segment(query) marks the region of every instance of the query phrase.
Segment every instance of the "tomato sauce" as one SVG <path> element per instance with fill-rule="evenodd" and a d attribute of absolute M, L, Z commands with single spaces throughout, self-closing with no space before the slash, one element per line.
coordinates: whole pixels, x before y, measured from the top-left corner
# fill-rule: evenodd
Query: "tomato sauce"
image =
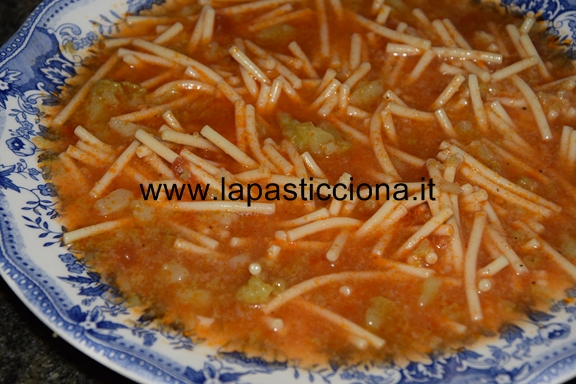
<path fill-rule="evenodd" d="M 76 178 L 62 159 L 50 161 L 62 208 L 62 222 L 70 231 L 128 217 L 118 229 L 78 239 L 70 247 L 109 283 L 118 288 L 129 303 L 155 316 L 161 322 L 186 331 L 192 338 L 229 350 L 238 350 L 272 360 L 296 359 L 308 364 L 330 361 L 346 363 L 420 356 L 467 346 L 483 337 L 495 335 L 503 324 L 516 321 L 532 309 L 543 308 L 574 280 L 550 256 L 541 242 L 542 238 L 571 262 L 576 255 L 574 222 L 574 172 L 565 172 L 567 165 L 557 157 L 562 127 L 574 124 L 572 92 L 565 84 L 536 92 L 552 130 L 553 140 L 543 142 L 532 112 L 509 78 L 501 81 L 480 81 L 480 93 L 486 113 L 494 100 L 514 99 L 520 107 L 503 103 L 517 133 L 532 149 L 528 154 L 510 145 L 510 138 L 493 127 L 483 132 L 474 113 L 467 80 L 444 107 L 455 129 L 457 146 L 503 177 L 563 208 L 543 218 L 488 190 L 488 198 L 503 226 L 505 239 L 529 271 L 520 274 L 509 265 L 490 277 L 477 276 L 475 284 L 487 278 L 490 290 L 477 289 L 483 318 L 471 319 L 463 272 L 454 260 L 452 223 L 443 227 L 447 232 L 432 232 L 405 253 L 397 250 L 435 215 L 427 202 L 413 207 L 391 227 L 382 222 L 365 236 L 356 236 L 357 226 L 328 230 L 291 242 L 277 232 L 292 230 L 283 223 L 332 205 L 315 197 L 313 205 L 300 199 L 275 201 L 274 215 L 222 212 L 184 212 L 173 208 L 173 201 L 144 199 L 140 179 L 128 170 L 122 171 L 97 199 L 89 192 L 113 163 L 109 160 L 88 162 L 72 159 L 82 177 Z M 300 154 L 311 148 L 293 137 L 279 116 L 286 113 L 297 124 L 312 123 L 319 135 L 331 134 L 339 148 L 334 154 L 311 154 L 331 186 L 345 173 L 352 175 L 354 184 L 376 185 L 391 178 L 381 167 L 370 132 L 371 121 L 387 90 L 393 92 L 411 109 L 433 113 L 431 106 L 454 77 L 442 65 L 449 65 L 468 79 L 469 73 L 461 60 L 435 56 L 417 81 L 408 78 L 423 55 L 405 56 L 387 53 L 387 44 L 398 43 L 367 30 L 350 15 L 354 12 L 374 21 L 379 11 L 371 13 L 372 1 L 342 0 L 345 16 L 341 21 L 327 1 L 331 57 L 321 56 L 315 1 L 288 3 L 294 11 L 309 8 L 314 14 L 251 33 L 252 20 L 274 8 L 230 16 L 220 10 L 238 3 L 214 2 L 215 17 L 212 41 L 190 52 L 189 42 L 202 7 L 194 2 L 176 1 L 150 11 L 150 21 L 122 27 L 124 35 L 149 37 L 159 35 L 153 17 L 167 15 L 182 23 L 184 29 L 163 46 L 191 57 L 222 75 L 249 105 L 259 102 L 246 88 L 238 64 L 227 51 L 239 38 L 251 40 L 267 51 L 292 57 L 288 44 L 295 40 L 311 61 L 320 78 L 311 80 L 302 69 L 283 64 L 301 78 L 310 80 L 296 90 L 301 101 L 297 102 L 283 89 L 276 106 L 256 109 L 259 146 L 269 139 L 278 145 L 289 140 Z M 190 103 L 171 110 L 186 133 L 197 136 L 206 124 L 232 143 L 238 144 L 235 105 L 220 92 L 211 94 L 176 88 L 156 98 L 150 96 L 158 86 L 144 87 L 140 85 L 169 70 L 175 73 L 163 82 L 189 78 L 180 64 L 171 69 L 142 62 L 131 64 L 121 61 L 89 90 L 89 94 L 58 131 L 60 153 L 80 141 L 73 132 L 79 124 L 113 149 L 114 160 L 134 141 L 134 131 L 139 128 L 159 138 L 159 128 L 166 123 L 161 113 L 131 123 L 127 134 L 111 128 L 109 123 L 118 116 L 175 101 L 196 92 L 199 96 Z M 506 32 L 506 25 L 521 26 L 523 20 L 489 6 L 449 0 L 435 1 L 406 0 L 390 2 L 386 28 L 430 40 L 434 48 L 445 44 L 431 25 L 425 26 L 411 10 L 418 7 L 431 20 L 450 19 L 464 39 L 477 51 L 492 51 L 502 55 L 502 63 L 473 62 L 479 69 L 493 73 L 522 59 Z M 361 60 L 371 64 L 371 70 L 351 89 L 347 104 L 367 113 L 364 117 L 353 116 L 339 104 L 325 117 L 311 106 L 318 96 L 322 77 L 331 68 L 342 85 L 354 70 L 350 68 L 350 38 L 355 32 L 362 37 Z M 442 143 L 451 140 L 434 116 L 428 121 L 392 116 L 398 139 L 393 141 L 381 130 L 384 144 L 423 160 L 438 158 Z M 534 89 L 575 73 L 571 62 L 561 58 L 535 25 L 529 35 L 554 79 L 544 79 L 535 65 L 518 74 Z M 300 283 L 327 274 L 385 271 L 386 277 L 338 280 L 307 291 L 267 314 L 266 305 Z M 161 141 L 178 155 L 185 148 L 225 171 L 217 180 L 249 170 L 225 153 Z M 431 176 L 426 166 L 416 166 L 388 151 L 401 183 L 427 183 Z M 349 329 L 310 310 L 308 302 L 344 318 L 386 342 L 377 348 Z M 348 206 L 336 216 L 368 221 L 387 201 L 372 199 Z M 95 206 L 98 200 L 119 189 L 130 191 L 133 198 L 119 210 L 104 215 Z M 186 234 L 183 226 L 216 241 L 217 246 L 206 254 L 173 246 L 179 238 L 207 248 Z M 461 194 L 458 221 L 465 253 L 477 211 L 464 205 Z M 204 185 L 200 179 L 186 171 L 189 161 L 180 157 L 173 164 L 161 159 L 180 182 Z M 145 158 L 132 157 L 128 165 L 148 181 L 166 180 Z M 484 232 L 475 267 L 481 269 L 495 260 L 493 243 Z M 336 261 L 327 260 L 326 256 L 340 232 L 349 235 Z M 337 128 L 340 120 L 369 140 L 361 143 Z M 509 158 L 495 152 L 492 144 L 504 149 L 536 172 L 517 167 Z M 103 46 L 101 56 L 93 60 L 95 69 L 117 52 Z M 513 224 L 539 222 L 537 238 Z M 426 278 L 405 272 L 400 265 L 434 272 Z M 458 188 L 473 183 L 458 170 L 453 184 Z M 267 63 L 247 48 L 247 55 L 262 67 Z M 383 238 L 387 244 L 379 254 L 373 250 Z M 271 80 L 279 76 L 276 68 L 265 71 Z M 222 201 L 218 194 L 209 196 L 207 201 Z M 438 187 L 435 195 L 453 195 Z M 278 146 L 283 157 L 290 159 L 284 147 Z M 269 179 L 257 180 L 264 188 Z M 127 49 L 146 52 L 128 44 Z"/>

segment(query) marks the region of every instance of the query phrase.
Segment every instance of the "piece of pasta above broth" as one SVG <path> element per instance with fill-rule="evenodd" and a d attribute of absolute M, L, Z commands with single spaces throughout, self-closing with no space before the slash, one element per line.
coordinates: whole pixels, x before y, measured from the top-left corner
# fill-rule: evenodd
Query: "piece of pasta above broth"
<path fill-rule="evenodd" d="M 447 0 L 303 0 L 219 1 L 173 0 L 137 15 L 128 15 L 116 35 L 103 38 L 93 71 L 68 89 L 60 111 L 48 117 L 51 132 L 59 138 L 44 143 L 55 156 L 46 156 L 61 204 L 65 243 L 110 284 L 118 288 L 128 303 L 210 345 L 276 360 L 295 359 L 307 364 L 330 361 L 349 363 L 373 359 L 428 361 L 428 355 L 466 346 L 535 310 L 546 310 L 553 299 L 576 281 L 576 208 L 576 140 L 575 67 L 543 33 L 533 17 L 517 18 L 494 6 Z"/>

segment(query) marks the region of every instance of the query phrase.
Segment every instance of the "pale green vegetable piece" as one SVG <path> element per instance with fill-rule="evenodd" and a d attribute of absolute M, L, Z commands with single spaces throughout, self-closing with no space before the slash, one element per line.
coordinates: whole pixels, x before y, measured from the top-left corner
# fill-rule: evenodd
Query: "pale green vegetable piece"
<path fill-rule="evenodd" d="M 212 293 L 206 289 L 182 288 L 177 291 L 177 295 L 182 302 L 193 304 L 197 307 L 204 307 L 202 308 L 210 307 L 213 303 L 214 298 Z"/>
<path fill-rule="evenodd" d="M 422 292 L 418 300 L 418 304 L 421 306 L 424 306 L 428 304 L 435 298 L 439 291 L 442 282 L 440 278 L 435 277 L 431 277 L 424 280 L 422 288 Z"/>
<path fill-rule="evenodd" d="M 268 301 L 270 295 L 275 288 L 271 285 L 267 284 L 257 276 L 252 276 L 246 285 L 242 286 L 236 293 L 236 300 L 249 304 L 260 304 L 264 303 Z"/>
<path fill-rule="evenodd" d="M 106 216 L 120 211 L 128 207 L 133 199 L 133 195 L 130 191 L 123 189 L 117 189 L 106 196 L 96 201 L 94 207 L 102 216 Z"/>
<path fill-rule="evenodd" d="M 468 137 L 472 137 L 473 136 L 474 128 L 473 124 L 470 121 L 466 120 L 459 120 L 455 122 L 455 128 L 458 134 L 461 135 Z"/>
<path fill-rule="evenodd" d="M 282 113 L 278 115 L 279 124 L 283 130 L 284 136 L 288 138 L 291 143 L 301 152 L 307 151 L 316 155 L 331 155 L 345 151 L 351 148 L 351 144 L 343 139 L 328 123 L 320 123 L 318 127 L 311 122 L 302 123 L 297 120 L 292 118 L 287 114 Z"/>
<path fill-rule="evenodd" d="M 431 252 L 433 252 L 433 249 L 430 243 L 430 240 L 426 238 L 419 245 L 414 251 L 413 254 L 418 257 L 422 258 L 424 257 Z"/>
<path fill-rule="evenodd" d="M 148 222 L 153 220 L 155 216 L 154 207 L 141 201 L 133 200 L 130 205 L 132 209 L 133 214 L 135 218 L 141 221 Z"/>
<path fill-rule="evenodd" d="M 523 176 L 518 180 L 516 184 L 523 188 L 528 190 L 535 193 L 538 188 L 538 183 L 534 180 L 530 178 Z"/>
<path fill-rule="evenodd" d="M 487 146 L 482 143 L 478 141 L 474 141 L 469 145 L 469 149 L 472 155 L 476 157 L 483 163 L 496 172 L 500 173 L 502 167 L 496 156 L 494 154 Z"/>
<path fill-rule="evenodd" d="M 371 299 L 371 303 L 370 307 L 366 310 L 365 317 L 365 322 L 368 327 L 375 329 L 381 328 L 384 323 L 391 320 L 397 310 L 396 304 L 391 300 L 382 296 L 378 296 Z"/>
<path fill-rule="evenodd" d="M 186 280 L 190 275 L 187 268 L 176 262 L 170 262 L 163 265 L 160 273 L 163 278 L 167 278 L 168 281 L 172 283 L 180 283 Z"/>
<path fill-rule="evenodd" d="M 383 86 L 380 81 L 363 82 L 353 91 L 350 97 L 350 103 L 355 106 L 361 109 L 366 110 L 371 110 L 375 109 L 377 105 L 385 91 Z"/>
<path fill-rule="evenodd" d="M 132 108 L 138 107 L 144 100 L 147 90 L 139 85 L 127 82 L 118 83 L 110 80 L 105 79 L 96 82 L 89 95 L 86 108 L 90 121 L 99 122 L 107 121 L 119 111 L 123 110 L 127 107 Z"/>
<path fill-rule="evenodd" d="M 267 44 L 286 45 L 295 40 L 296 33 L 296 29 L 290 25 L 284 24 L 279 24 L 264 29 L 260 31 L 256 34 L 256 42 L 259 44 Z"/>
<path fill-rule="evenodd" d="M 572 259 L 576 258 L 576 239 L 566 234 L 562 236 L 562 241 L 560 246 L 560 250 L 563 255 L 571 259 Z"/>
<path fill-rule="evenodd" d="M 387 0 L 387 4 L 397 11 L 403 13 L 409 13 L 412 9 L 406 5 L 402 0 Z"/>

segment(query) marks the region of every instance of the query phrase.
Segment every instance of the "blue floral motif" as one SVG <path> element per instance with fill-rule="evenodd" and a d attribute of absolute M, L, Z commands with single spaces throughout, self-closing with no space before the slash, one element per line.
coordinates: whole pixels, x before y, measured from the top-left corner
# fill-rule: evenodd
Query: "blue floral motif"
<path fill-rule="evenodd" d="M 93 32 L 88 32 L 86 36 L 82 38 L 73 40 L 72 44 L 72 48 L 76 50 L 80 50 L 84 48 L 89 47 L 96 43 L 98 39 L 98 36 Z"/>
<path fill-rule="evenodd" d="M 281 371 L 288 369 L 288 364 L 285 362 L 269 362 L 261 358 L 257 357 L 248 357 L 244 354 L 239 352 L 221 352 L 220 354 L 226 362 L 240 366 L 246 368 L 256 369 L 260 370 Z"/>
<path fill-rule="evenodd" d="M 43 199 L 42 196 L 54 196 L 52 184 L 41 184 L 36 188 L 29 188 L 17 185 L 9 176 L 20 176 L 21 179 L 30 179 L 35 181 L 39 181 L 37 176 L 41 173 L 37 169 L 29 168 L 24 160 L 20 160 L 17 164 L 10 166 L 0 165 L 0 186 L 5 190 L 12 190 L 19 193 L 24 191 L 33 199 L 26 201 L 26 206 L 21 209 L 25 211 L 30 211 L 38 215 L 35 219 L 27 216 L 21 216 L 26 222 L 27 228 L 38 229 L 42 231 L 38 238 L 44 238 L 51 236 L 52 241 L 44 243 L 45 246 L 53 245 L 59 243 L 62 236 L 62 232 L 50 229 L 47 219 L 52 220 L 59 216 L 54 207 L 56 203 L 55 201 Z M 0 188 L 0 197 L 5 196 Z"/>
<path fill-rule="evenodd" d="M 534 322 L 545 322 L 555 318 L 555 316 L 541 311 L 532 311 L 527 314 L 528 318 Z"/>
<path fill-rule="evenodd" d="M 35 144 L 30 141 L 30 137 L 37 136 L 33 129 L 34 125 L 27 120 L 28 116 L 27 112 L 37 113 L 35 110 L 30 110 L 26 111 L 13 109 L 10 115 L 21 126 L 15 130 L 10 129 L 9 131 L 13 137 L 7 140 L 6 143 L 7 147 L 16 155 L 22 157 L 26 157 L 34 155 L 37 148 Z M 24 109 L 29 109 L 25 107 Z"/>
<path fill-rule="evenodd" d="M 26 206 L 21 209 L 25 211 L 30 211 L 37 215 L 36 219 L 26 216 L 22 216 L 25 221 L 28 228 L 39 229 L 43 232 L 38 237 L 43 238 L 50 236 L 52 240 L 43 244 L 46 246 L 59 244 L 62 236 L 62 231 L 57 231 L 50 228 L 48 221 L 57 218 L 59 215 L 55 208 L 56 202 L 51 199 L 46 199 L 46 197 L 55 197 L 56 193 L 54 187 L 51 183 L 39 183 L 36 188 L 30 188 L 22 186 L 19 181 L 16 183 L 12 177 L 18 177 L 21 182 L 28 180 L 32 180 L 36 182 L 40 181 L 38 176 L 43 173 L 35 168 L 29 167 L 25 160 L 21 159 L 16 164 L 8 166 L 0 165 L 0 197 L 5 196 L 1 189 L 12 190 L 19 193 L 24 191 L 30 196 L 26 202 Z M 31 136 L 35 134 L 27 121 L 23 121 L 20 134 L 25 135 L 21 137 L 12 137 L 6 141 L 6 145 L 17 155 L 22 155 L 24 150 L 20 144 L 14 146 L 16 142 L 28 141 L 25 136 Z M 18 117 L 19 113 L 11 115 L 19 122 Z M 31 151 L 33 155 L 35 151 L 35 145 Z M 27 157 L 30 153 L 25 153 Z"/>
<path fill-rule="evenodd" d="M 125 20 L 119 15 L 115 11 L 110 11 L 112 18 L 101 15 L 100 16 L 101 21 L 92 21 L 94 25 L 98 25 L 98 30 L 100 34 L 106 36 L 115 33 L 119 32 L 119 25 Z"/>
<path fill-rule="evenodd" d="M 155 343 L 157 339 L 153 332 L 148 332 L 143 336 L 144 342 L 143 344 L 146 346 L 150 347 L 151 346 Z"/>
<path fill-rule="evenodd" d="M 55 31 L 50 31 L 53 33 L 59 38 L 61 47 L 62 47 L 64 52 L 75 52 L 94 45 L 98 41 L 98 37 L 95 33 L 91 31 L 86 34 L 85 37 L 80 37 L 82 32 L 78 25 L 67 23 L 58 27 Z M 83 60 L 78 57 L 78 59 L 71 60 L 74 62 L 81 61 Z"/>
<path fill-rule="evenodd" d="M 8 96 L 16 96 L 17 92 L 13 85 L 14 82 L 18 80 L 21 75 L 21 72 L 13 70 L 5 69 L 0 74 L 0 107 L 6 110 L 6 103 Z"/>
<path fill-rule="evenodd" d="M 133 13 L 138 13 L 144 10 L 147 10 L 152 9 L 153 6 L 162 4 L 166 1 L 164 0 L 128 0 L 127 3 L 129 5 L 128 12 Z"/>
<path fill-rule="evenodd" d="M 443 365 L 438 362 L 434 362 L 431 364 L 427 364 L 417 363 L 411 362 L 403 371 L 404 375 L 408 377 L 411 381 L 420 381 L 429 379 L 442 379 L 445 373 L 445 369 Z"/>
<path fill-rule="evenodd" d="M 14 137 L 5 141 L 9 149 L 13 151 L 16 155 L 24 157 L 30 156 L 34 155 L 36 150 L 36 146 L 29 140 L 23 137 Z"/>
<path fill-rule="evenodd" d="M 556 14 L 560 7 L 560 2 L 556 0 L 503 0 L 502 2 L 510 7 L 523 13 L 533 12 L 542 17 L 546 16 L 546 20 L 552 17 Z"/>
<path fill-rule="evenodd" d="M 181 350 L 179 349 L 191 351 L 195 349 L 196 343 L 187 336 L 184 336 L 181 331 L 171 332 L 166 332 L 167 327 L 163 327 L 160 331 L 161 335 L 170 341 L 171 347 L 175 350 Z"/>
<path fill-rule="evenodd" d="M 397 370 L 386 368 L 381 369 L 379 373 L 370 372 L 368 368 L 363 370 L 358 366 L 344 368 L 340 374 L 340 378 L 347 381 L 351 381 L 352 383 L 379 384 L 398 384 L 402 379 L 402 374 Z"/>
<path fill-rule="evenodd" d="M 84 272 L 85 271 L 85 267 L 83 264 L 77 257 L 70 253 L 65 253 L 67 254 L 62 254 L 58 256 L 62 262 L 66 265 L 68 271 L 72 273 L 80 274 Z"/>
<path fill-rule="evenodd" d="M 63 234 L 62 232 L 51 230 L 47 220 L 43 220 L 43 216 L 39 216 L 34 219 L 26 216 L 21 217 L 27 222 L 26 227 L 33 229 L 37 229 L 41 231 L 38 237 L 42 239 L 46 238 L 50 236 L 52 241 L 45 242 L 43 245 L 47 247 L 52 245 L 59 244 Z M 30 201 L 26 203 L 36 204 L 38 202 Z M 55 212 L 51 217 L 56 217 L 58 216 Z M 24 208 L 33 209 L 28 207 Z"/>
<path fill-rule="evenodd" d="M 29 138 L 35 135 L 33 128 L 33 124 L 27 121 L 21 121 L 17 120 L 21 125 L 21 127 L 17 129 L 15 133 L 19 136 Z"/>
<path fill-rule="evenodd" d="M 187 367 L 183 375 L 192 383 L 197 384 L 208 384 L 231 383 L 237 383 L 240 378 L 251 372 L 245 372 L 241 373 L 237 372 L 230 372 L 230 368 L 226 369 L 223 366 L 220 362 L 214 360 L 213 362 L 205 362 L 202 370 L 195 370 L 191 367 Z"/>
<path fill-rule="evenodd" d="M 100 297 L 106 293 L 111 287 L 108 285 L 101 282 L 100 274 L 93 272 L 88 272 L 86 276 L 75 276 L 61 277 L 61 279 L 71 284 L 75 287 L 79 288 L 78 294 L 81 296 L 89 296 Z"/>
<path fill-rule="evenodd" d="M 39 190 L 41 195 L 55 197 L 57 194 L 53 184 L 51 183 L 45 183 L 47 184 L 42 184 L 38 186 L 38 190 Z"/>
<path fill-rule="evenodd" d="M 559 42 L 566 45 L 567 51 L 567 55 L 572 58 L 576 58 L 576 50 L 573 42 L 576 41 L 576 3 L 569 0 L 501 0 L 501 3 L 511 10 L 525 14 L 532 11 L 540 20 L 544 20 L 546 28 L 549 33 L 558 37 Z"/>
<path fill-rule="evenodd" d="M 59 104 L 58 94 L 66 87 L 66 82 L 74 76 L 77 72 L 76 64 L 75 60 L 81 60 L 74 56 L 69 54 L 65 54 L 65 51 L 61 51 L 54 57 L 46 60 L 46 66 L 39 71 L 45 76 L 47 83 L 41 86 L 46 88 L 46 93 L 43 99 L 43 104 L 50 106 Z"/>
<path fill-rule="evenodd" d="M 68 314 L 71 320 L 81 325 L 83 331 L 91 335 L 92 336 L 104 341 L 115 341 L 123 337 L 122 336 L 114 335 L 114 331 L 121 329 L 128 328 L 124 325 L 106 320 L 101 309 L 97 307 L 90 312 L 83 312 L 77 304 L 69 310 Z"/>
<path fill-rule="evenodd" d="M 504 324 L 504 325 L 500 327 L 499 331 L 500 335 L 500 339 L 504 339 L 505 340 L 510 344 L 514 342 L 514 341 L 518 339 L 522 339 L 524 331 L 519 327 L 517 325 L 511 324 Z"/>
<path fill-rule="evenodd" d="M 43 173 L 34 168 L 30 168 L 28 171 L 29 176 L 34 180 L 36 181 L 40 180 L 37 177 L 37 176 L 42 174 Z"/>
<path fill-rule="evenodd" d="M 16 168 L 15 166 L 11 166 L 6 168 L 2 170 L 0 170 L 0 187 L 13 190 L 17 192 L 20 192 L 20 188 L 11 181 L 8 177 L 15 169 Z M 0 191 L 0 195 L 4 195 L 1 193 Z"/>
<path fill-rule="evenodd" d="M 138 337 L 143 339 L 143 345 L 149 347 L 151 347 L 157 340 L 157 338 L 154 331 L 149 330 L 140 328 L 135 328 L 133 329 L 132 330 L 132 334 Z"/>
<path fill-rule="evenodd" d="M 77 260 L 76 256 L 73 255 L 75 254 L 69 253 L 65 253 L 67 254 L 63 254 L 59 255 L 59 258 L 66 264 L 68 264 L 76 262 Z"/>
<path fill-rule="evenodd" d="M 568 337 L 570 333 L 570 328 L 567 324 L 555 323 L 547 325 L 539 330 L 539 336 L 545 341 L 550 341 L 564 339 Z"/>

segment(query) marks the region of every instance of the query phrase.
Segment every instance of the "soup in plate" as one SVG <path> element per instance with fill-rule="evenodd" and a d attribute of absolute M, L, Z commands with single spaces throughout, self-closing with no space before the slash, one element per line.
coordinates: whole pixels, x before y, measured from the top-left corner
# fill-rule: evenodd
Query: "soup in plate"
<path fill-rule="evenodd" d="M 65 244 L 122 294 L 126 302 L 154 316 L 157 322 L 184 330 L 189 337 L 226 351 L 238 351 L 272 360 L 298 360 L 304 364 L 377 360 L 426 361 L 431 354 L 451 351 L 497 333 L 501 327 L 535 310 L 543 310 L 576 279 L 575 187 L 576 143 L 575 69 L 532 14 L 520 19 L 494 5 L 445 0 L 261 0 L 257 1 L 173 0 L 137 15 L 127 15 L 114 36 L 102 37 L 97 55 L 89 59 L 89 73 L 77 76 L 64 92 L 61 110 L 47 118 L 55 139 L 43 144 L 56 155 L 48 158 L 60 202 Z"/>

